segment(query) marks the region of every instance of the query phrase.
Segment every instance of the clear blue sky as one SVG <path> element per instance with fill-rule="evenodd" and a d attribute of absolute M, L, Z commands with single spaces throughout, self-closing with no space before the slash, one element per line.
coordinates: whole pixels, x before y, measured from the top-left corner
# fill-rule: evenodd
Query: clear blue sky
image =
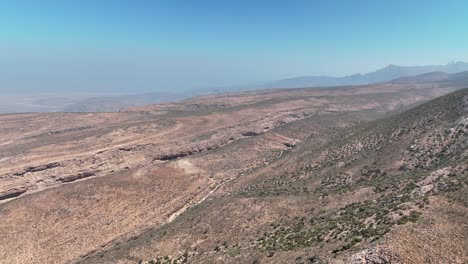
<path fill-rule="evenodd" d="M 251 83 L 304 75 L 341 75 L 371 71 L 389 64 L 408 65 L 443 64 L 453 60 L 468 61 L 468 0 L 390 0 L 296 1 L 292 0 L 276 1 L 236 0 L 229 1 L 213 0 L 111 0 L 0 0 L 0 91 L 69 91 L 136 92 Z"/>

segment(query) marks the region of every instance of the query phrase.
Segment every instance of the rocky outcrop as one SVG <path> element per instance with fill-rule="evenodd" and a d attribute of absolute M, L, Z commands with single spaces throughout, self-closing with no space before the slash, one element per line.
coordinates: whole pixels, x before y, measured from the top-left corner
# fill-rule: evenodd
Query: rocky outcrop
<path fill-rule="evenodd" d="M 78 174 L 65 176 L 58 178 L 58 182 L 59 181 L 63 183 L 72 182 L 81 179 L 93 176 L 97 173 L 95 172 L 83 172 Z"/>
<path fill-rule="evenodd" d="M 242 136 L 249 137 L 253 136 L 257 136 L 260 134 L 252 131 L 246 131 L 248 132 L 244 132 L 243 131 Z"/>
<path fill-rule="evenodd" d="M 52 162 L 54 163 L 50 163 L 38 166 L 32 166 L 25 168 L 22 172 L 18 172 L 13 175 L 17 176 L 21 176 L 27 173 L 32 172 L 37 172 L 46 170 L 57 167 L 61 166 L 61 163 L 57 162 Z"/>
<path fill-rule="evenodd" d="M 159 156 L 158 160 L 164 161 L 177 159 L 183 157 L 193 154 L 192 152 L 180 152 L 180 153 L 164 155 Z"/>
<path fill-rule="evenodd" d="M 353 255 L 348 263 L 355 264 L 398 264 L 402 263 L 399 255 L 384 248 L 378 247 L 370 248 L 359 252 Z"/>
<path fill-rule="evenodd" d="M 219 148 L 222 144 L 220 145 L 214 145 L 199 147 L 193 147 L 192 149 L 175 153 L 163 154 L 158 156 L 155 160 L 164 161 L 173 160 L 191 155 L 202 152 L 212 150 Z"/>
<path fill-rule="evenodd" d="M 11 189 L 1 192 L 0 193 L 0 201 L 3 200 L 4 200 L 17 197 L 24 193 L 28 190 L 28 188 L 23 186 L 24 187 L 20 187 Z"/>

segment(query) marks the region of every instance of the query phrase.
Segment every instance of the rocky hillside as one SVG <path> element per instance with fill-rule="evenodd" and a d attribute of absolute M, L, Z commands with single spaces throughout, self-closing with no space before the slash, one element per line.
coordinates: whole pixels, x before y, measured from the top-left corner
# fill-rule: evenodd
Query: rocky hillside
<path fill-rule="evenodd" d="M 218 194 L 189 210 L 171 223 L 152 230 L 84 259 L 83 263 L 182 263 L 466 263 L 468 204 L 468 88 L 436 99 L 413 109 L 381 120 L 359 124 L 330 134 L 312 133 L 306 136 L 303 141 L 281 154 L 279 158 L 227 183 Z M 317 124 L 315 119 L 305 119 L 276 130 L 280 134 L 311 129 Z"/>
<path fill-rule="evenodd" d="M 181 263 L 233 263 L 346 262 L 350 258 L 387 256 L 398 261 L 421 256 L 418 245 L 425 245 L 424 249 L 435 262 L 453 255 L 453 263 L 462 263 L 464 208 L 466 149 L 466 89 L 399 114 L 405 110 L 442 95 L 458 90 L 464 81 L 461 77 L 456 83 L 385 84 L 339 88 L 271 90 L 199 97 L 179 102 L 130 108 L 118 113 L 60 113 L 0 115 L 0 263 L 71 263 L 78 262 L 101 263 Z M 444 247 L 429 246 L 431 241 L 442 243 Z M 424 237 L 414 236 L 412 229 Z M 447 226 L 447 215 L 453 223 Z"/>

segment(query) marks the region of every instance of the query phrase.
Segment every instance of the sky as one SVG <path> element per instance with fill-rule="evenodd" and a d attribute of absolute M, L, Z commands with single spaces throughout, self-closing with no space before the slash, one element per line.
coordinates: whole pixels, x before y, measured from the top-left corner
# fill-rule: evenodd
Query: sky
<path fill-rule="evenodd" d="M 304 75 L 330 75 L 337 76 L 374 71 L 389 64 L 406 65 L 422 65 L 445 64 L 451 61 L 468 61 L 468 1 L 464 0 L 391 0 L 329 0 L 325 1 L 303 0 L 266 1 L 254 0 L 221 1 L 211 0 L 40 0 L 0 0 L 0 92 L 93 92 L 134 93 L 158 91 L 173 91 L 206 87 L 227 86 L 263 82 Z"/>

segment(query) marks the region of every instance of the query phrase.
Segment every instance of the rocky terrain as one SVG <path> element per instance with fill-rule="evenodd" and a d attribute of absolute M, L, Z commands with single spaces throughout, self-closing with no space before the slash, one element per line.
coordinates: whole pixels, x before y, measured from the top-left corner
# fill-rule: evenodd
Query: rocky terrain
<path fill-rule="evenodd" d="M 468 79 L 446 78 L 422 82 L 406 81 L 364 86 L 312 89 L 269 90 L 198 97 L 180 102 L 128 108 L 118 113 L 61 113 L 0 115 L 0 263 L 355 263 L 462 263 L 466 260 L 466 202 L 468 99 Z"/>

